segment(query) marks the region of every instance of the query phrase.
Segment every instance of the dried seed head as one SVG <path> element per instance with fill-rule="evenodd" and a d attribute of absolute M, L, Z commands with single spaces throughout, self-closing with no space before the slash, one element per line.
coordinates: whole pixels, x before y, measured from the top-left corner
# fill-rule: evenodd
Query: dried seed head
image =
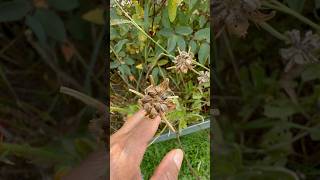
<path fill-rule="evenodd" d="M 186 73 L 193 68 L 193 57 L 194 57 L 192 53 L 191 52 L 181 51 L 178 56 L 176 56 L 173 62 L 175 63 L 176 70 L 179 72 Z"/>
<path fill-rule="evenodd" d="M 320 36 L 316 34 L 312 34 L 311 30 L 307 32 L 306 33 L 303 39 L 301 36 L 299 30 L 291 30 L 293 31 L 286 32 L 286 34 L 289 38 L 289 43 L 292 45 L 290 47 L 282 49 L 280 49 L 280 54 L 283 59 L 287 64 L 285 69 L 286 73 L 294 64 L 300 64 L 298 65 L 307 64 L 318 62 L 318 60 L 315 54 L 315 51 L 320 48 Z"/>
<path fill-rule="evenodd" d="M 273 17 L 275 13 L 264 14 L 259 11 L 261 4 L 260 0 L 214 0 L 213 3 L 213 14 L 215 27 L 222 29 L 222 27 L 226 26 L 227 30 L 231 33 L 236 35 L 242 37 L 246 35 L 249 24 L 249 20 L 256 22 L 260 22 L 265 21 Z"/>
<path fill-rule="evenodd" d="M 200 73 L 198 78 L 197 78 L 199 82 L 199 84 L 202 84 L 210 81 L 210 74 L 207 70 L 206 72 L 203 71 L 198 72 Z"/>
<path fill-rule="evenodd" d="M 154 118 L 162 113 L 168 112 L 168 110 L 171 110 L 175 108 L 174 104 L 171 99 L 163 98 L 165 96 L 166 98 L 169 94 L 173 94 L 169 87 L 169 79 L 165 79 L 163 82 L 158 85 L 157 86 L 152 84 L 152 85 L 147 88 L 146 88 L 144 97 L 139 100 L 140 104 L 147 113 L 148 116 L 153 119 Z"/>

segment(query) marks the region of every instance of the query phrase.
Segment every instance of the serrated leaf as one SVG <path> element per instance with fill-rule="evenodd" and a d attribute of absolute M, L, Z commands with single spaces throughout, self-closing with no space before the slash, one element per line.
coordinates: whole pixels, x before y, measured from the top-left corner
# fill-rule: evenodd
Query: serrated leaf
<path fill-rule="evenodd" d="M 210 47 L 208 43 L 202 43 L 199 50 L 198 55 L 199 61 L 201 64 L 205 64 L 205 63 L 208 58 L 210 54 Z"/>
<path fill-rule="evenodd" d="M 94 23 L 100 25 L 104 25 L 105 22 L 103 14 L 104 14 L 104 10 L 101 8 L 97 8 L 92 10 L 91 10 L 83 15 L 82 18 L 92 23 Z"/>
<path fill-rule="evenodd" d="M 21 0 L 20 1 L 16 1 L 4 2 L 0 4 L 0 22 L 16 21 L 22 19 L 31 9 L 31 5 L 27 2 L 29 1 Z"/>
<path fill-rule="evenodd" d="M 54 12 L 50 10 L 44 9 L 37 9 L 35 15 L 34 13 L 34 18 L 38 20 L 41 24 L 45 31 L 47 35 L 58 41 L 63 42 L 66 38 L 66 33 L 64 24 L 60 17 Z"/>
<path fill-rule="evenodd" d="M 205 29 L 201 29 L 195 33 L 194 38 L 194 39 L 199 41 L 204 40 L 206 40 L 208 43 L 210 40 L 210 29 L 208 28 L 203 28 Z"/>
<path fill-rule="evenodd" d="M 184 36 L 190 35 L 193 31 L 191 27 L 185 26 L 178 26 L 178 28 L 177 26 L 175 30 L 176 32 L 177 33 L 181 35 L 186 35 Z"/>
<path fill-rule="evenodd" d="M 79 5 L 79 4 L 78 0 L 47 0 L 48 4 L 54 8 L 58 10 L 65 11 L 70 11 L 78 7 Z"/>
<path fill-rule="evenodd" d="M 27 16 L 26 19 L 26 24 L 33 32 L 39 41 L 42 45 L 46 44 L 47 38 L 45 31 L 43 27 L 39 21 L 35 18 L 32 16 Z"/>
<path fill-rule="evenodd" d="M 170 22 L 173 22 L 174 21 L 176 17 L 178 4 L 178 0 L 168 0 L 168 14 Z"/>

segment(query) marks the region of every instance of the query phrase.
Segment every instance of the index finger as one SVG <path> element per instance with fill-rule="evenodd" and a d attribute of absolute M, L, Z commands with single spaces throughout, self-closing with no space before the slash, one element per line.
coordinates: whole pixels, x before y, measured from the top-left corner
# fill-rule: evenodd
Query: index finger
<path fill-rule="evenodd" d="M 146 111 L 143 109 L 140 110 L 131 116 L 127 118 L 126 122 L 124 124 L 121 128 L 120 130 L 124 132 L 128 132 L 132 130 L 143 118 L 144 120 L 145 114 L 146 116 Z"/>

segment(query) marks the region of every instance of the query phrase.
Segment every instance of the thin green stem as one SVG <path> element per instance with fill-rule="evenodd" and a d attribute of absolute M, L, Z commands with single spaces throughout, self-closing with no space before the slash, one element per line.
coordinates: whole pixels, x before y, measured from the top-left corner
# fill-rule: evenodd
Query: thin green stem
<path fill-rule="evenodd" d="M 286 36 L 279 32 L 267 23 L 266 22 L 262 22 L 258 24 L 263 28 L 263 29 L 267 31 L 272 35 L 280 40 L 284 41 L 288 41 L 289 40 Z"/>
<path fill-rule="evenodd" d="M 264 1 L 263 4 L 265 6 L 278 11 L 291 15 L 296 18 L 303 22 L 303 23 L 307 24 L 312 27 L 318 31 L 320 31 L 320 26 L 313 22 L 309 19 L 300 14 L 293 10 L 288 7 L 280 2 L 279 2 L 275 0 L 270 0 L 271 3 Z"/>
<path fill-rule="evenodd" d="M 210 69 L 201 64 L 194 60 L 193 61 L 194 64 L 203 68 L 210 72 Z"/>
<path fill-rule="evenodd" d="M 115 55 L 117 60 L 118 60 L 120 64 L 123 64 L 123 61 L 122 63 L 121 59 L 115 51 L 111 45 L 110 48 Z"/>
<path fill-rule="evenodd" d="M 116 3 L 116 4 L 125 15 L 130 21 L 131 23 L 132 24 L 146 36 L 159 47 L 165 52 L 168 54 L 170 53 L 165 49 L 157 42 L 144 31 L 130 16 L 119 4 L 116 0 L 113 1 Z"/>

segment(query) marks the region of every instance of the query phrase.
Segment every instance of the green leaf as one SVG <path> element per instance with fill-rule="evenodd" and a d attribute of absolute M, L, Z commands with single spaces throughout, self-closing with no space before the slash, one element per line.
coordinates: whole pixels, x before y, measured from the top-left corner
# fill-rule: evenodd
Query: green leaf
<path fill-rule="evenodd" d="M 125 63 L 128 65 L 134 65 L 135 63 L 135 62 L 132 58 L 128 57 L 127 57 L 125 58 L 124 59 Z"/>
<path fill-rule="evenodd" d="M 180 118 L 182 119 L 179 119 L 179 131 L 181 131 L 183 129 L 187 128 L 187 123 L 184 118 Z"/>
<path fill-rule="evenodd" d="M 202 14 L 199 18 L 199 25 L 201 29 L 205 24 L 207 20 L 208 19 L 204 16 Z"/>
<path fill-rule="evenodd" d="M 194 39 L 200 41 L 202 40 L 206 40 L 208 43 L 210 40 L 210 29 L 208 28 L 203 28 L 205 29 L 201 29 L 195 33 Z"/>
<path fill-rule="evenodd" d="M 179 49 L 184 51 L 186 48 L 186 44 L 184 38 L 180 36 L 177 36 L 177 44 L 179 48 Z"/>
<path fill-rule="evenodd" d="M 296 113 L 296 109 L 288 104 L 283 104 L 279 105 L 266 105 L 264 108 L 264 115 L 271 118 L 277 118 L 284 119 Z"/>
<path fill-rule="evenodd" d="M 79 5 L 79 4 L 78 0 L 49 0 L 47 1 L 50 7 L 51 5 L 54 8 L 58 10 L 65 11 L 70 11 L 78 7 Z"/>
<path fill-rule="evenodd" d="M 173 31 L 171 28 L 164 28 L 160 30 L 157 34 L 161 35 L 165 37 L 170 38 L 173 36 L 174 36 L 174 32 Z"/>
<path fill-rule="evenodd" d="M 210 54 L 210 47 L 208 43 L 202 43 L 199 50 L 198 55 L 199 61 L 201 64 L 205 64 Z"/>
<path fill-rule="evenodd" d="M 46 44 L 47 38 L 45 31 L 43 27 L 39 21 L 35 18 L 32 16 L 27 16 L 26 19 L 26 25 L 31 29 L 38 39 L 39 41 L 42 45 Z"/>
<path fill-rule="evenodd" d="M 100 25 L 104 25 L 105 24 L 104 15 L 103 17 L 104 10 L 101 8 L 98 8 L 91 10 L 83 15 L 82 18 L 90 22 Z"/>
<path fill-rule="evenodd" d="M 131 71 L 129 66 L 125 64 L 122 64 L 118 67 L 119 71 L 123 74 L 122 75 L 126 76 L 127 75 L 131 75 Z"/>
<path fill-rule="evenodd" d="M 118 67 L 119 67 L 120 63 L 117 61 L 112 61 L 110 64 L 110 69 L 114 69 Z"/>
<path fill-rule="evenodd" d="M 197 50 L 197 43 L 193 40 L 192 39 L 189 43 L 189 48 L 191 48 L 191 52 L 194 54 L 196 54 Z"/>
<path fill-rule="evenodd" d="M 172 36 L 172 37 L 168 39 L 167 44 L 167 51 L 170 52 L 174 50 L 176 46 L 177 42 L 177 36 L 173 35 L 175 36 Z"/>
<path fill-rule="evenodd" d="M 158 65 L 161 66 L 165 65 L 169 62 L 168 61 L 167 59 L 162 59 L 158 61 Z"/>
<path fill-rule="evenodd" d="M 320 141 L 320 127 L 318 126 L 319 127 L 315 127 L 310 130 L 310 136 L 313 141 Z"/>
<path fill-rule="evenodd" d="M 301 13 L 304 7 L 305 0 L 286 0 L 287 3 L 290 8 L 300 13 Z"/>
<path fill-rule="evenodd" d="M 21 1 L 15 0 L 17 1 L 4 2 L 0 4 L 0 22 L 16 21 L 22 19 L 31 9 L 31 5 L 25 0 L 19 0 Z"/>
<path fill-rule="evenodd" d="M 157 84 L 159 80 L 158 75 L 159 77 L 159 71 L 158 67 L 154 67 L 156 68 L 153 68 L 152 73 L 151 73 L 154 80 L 156 84 Z"/>
<path fill-rule="evenodd" d="M 173 22 L 174 21 L 176 17 L 178 4 L 178 0 L 168 0 L 168 13 L 170 21 L 171 22 Z"/>
<path fill-rule="evenodd" d="M 181 35 L 186 35 L 184 36 L 190 35 L 193 31 L 191 27 L 185 26 L 178 26 L 178 28 L 177 26 L 175 30 L 176 32 L 177 33 Z"/>
<path fill-rule="evenodd" d="M 124 40 L 121 40 L 116 44 L 114 48 L 116 53 L 119 53 L 121 50 L 124 44 L 128 42 L 130 40 L 126 39 L 122 39 Z"/>
<path fill-rule="evenodd" d="M 170 28 L 170 24 L 168 12 L 168 7 L 166 7 L 162 14 L 161 22 L 162 24 L 165 28 Z"/>
<path fill-rule="evenodd" d="M 42 25 L 47 35 L 58 41 L 63 42 L 66 38 L 66 33 L 63 21 L 61 19 L 57 14 L 50 10 L 42 9 L 37 9 L 35 15 L 34 13 L 34 18 L 38 20 Z"/>
<path fill-rule="evenodd" d="M 318 64 L 311 64 L 313 65 L 308 65 L 304 70 L 301 75 L 301 77 L 304 82 L 313 80 L 318 79 L 320 79 L 320 65 Z"/>

